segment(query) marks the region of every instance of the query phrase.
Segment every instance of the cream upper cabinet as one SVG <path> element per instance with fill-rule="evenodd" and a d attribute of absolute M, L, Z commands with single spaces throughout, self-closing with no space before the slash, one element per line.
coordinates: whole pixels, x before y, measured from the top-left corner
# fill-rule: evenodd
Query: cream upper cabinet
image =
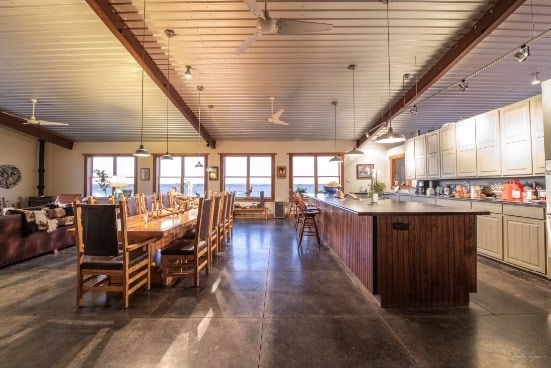
<path fill-rule="evenodd" d="M 409 139 L 405 141 L 405 171 L 406 179 L 410 180 L 411 179 L 415 179 L 415 146 L 414 139 Z"/>
<path fill-rule="evenodd" d="M 414 138 L 415 150 L 415 175 L 416 179 L 427 179 L 427 165 L 426 142 L 426 135 L 422 135 Z"/>
<path fill-rule="evenodd" d="M 427 174 L 427 178 L 440 178 L 440 135 L 438 130 L 426 134 Z"/>
<path fill-rule="evenodd" d="M 456 128 L 455 124 L 450 124 L 445 126 L 439 130 L 440 134 L 440 172 L 441 170 L 440 178 L 452 178 L 457 176 L 457 162 L 456 139 Z"/>
<path fill-rule="evenodd" d="M 500 135 L 499 114 L 499 110 L 495 110 L 475 117 L 475 129 L 477 153 L 477 176 L 497 176 L 501 175 L 501 154 Z"/>
<path fill-rule="evenodd" d="M 477 164 L 476 159 L 477 155 L 476 148 L 475 118 L 470 118 L 456 123 L 456 135 L 457 157 L 457 177 L 475 177 L 477 174 Z"/>
<path fill-rule="evenodd" d="M 500 109 L 501 156 L 502 175 L 527 175 L 532 174 L 533 169 L 532 162 L 532 146 L 530 120 L 529 100 L 525 100 L 518 103 L 513 104 Z"/>
<path fill-rule="evenodd" d="M 533 174 L 545 174 L 545 158 L 544 135 L 543 115 L 542 96 L 541 94 L 529 100 L 530 108 L 530 119 L 532 139 L 532 162 Z"/>

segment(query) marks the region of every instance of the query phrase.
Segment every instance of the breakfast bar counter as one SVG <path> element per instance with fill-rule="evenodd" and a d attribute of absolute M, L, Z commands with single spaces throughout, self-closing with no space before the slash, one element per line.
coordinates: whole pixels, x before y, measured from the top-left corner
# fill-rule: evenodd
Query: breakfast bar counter
<path fill-rule="evenodd" d="M 469 293 L 476 292 L 476 216 L 490 214 L 485 211 L 478 211 L 408 202 L 384 200 L 372 204 L 369 199 L 340 199 L 322 195 L 308 196 L 308 202 L 321 210 L 318 220 L 318 227 L 323 241 L 328 244 L 342 261 L 359 279 L 375 297 L 382 307 L 465 306 L 469 304 Z"/>

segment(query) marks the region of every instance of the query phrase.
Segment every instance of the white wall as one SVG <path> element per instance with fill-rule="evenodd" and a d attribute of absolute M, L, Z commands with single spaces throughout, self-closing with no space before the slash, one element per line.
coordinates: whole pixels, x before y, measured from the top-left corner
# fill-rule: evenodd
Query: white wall
<path fill-rule="evenodd" d="M 55 196 L 59 193 L 84 193 L 84 154 L 115 153 L 132 153 L 138 146 L 138 142 L 76 142 L 72 151 L 50 144 L 46 144 L 46 165 L 45 194 Z M 169 149 L 172 154 L 208 154 L 208 165 L 220 166 L 220 153 L 275 153 L 275 166 L 286 166 L 289 174 L 289 153 L 301 153 L 334 152 L 334 141 L 260 141 L 256 142 L 236 141 L 219 141 L 215 150 L 208 148 L 204 143 L 196 142 L 169 142 Z M 361 148 L 364 152 L 363 156 L 351 158 L 345 157 L 345 191 L 350 192 L 358 191 L 361 185 L 364 189 L 371 180 L 356 180 L 356 163 L 370 163 L 375 165 L 381 172 L 378 179 L 386 184 L 388 189 L 388 160 L 384 146 L 374 143 L 368 143 Z M 275 201 L 288 201 L 289 176 L 285 179 L 276 179 Z M 145 147 L 152 153 L 165 153 L 165 142 L 144 142 Z M 137 191 L 148 193 L 153 191 L 153 176 L 150 181 L 139 181 Z M 138 168 L 149 168 L 153 171 L 153 157 L 138 159 Z M 337 141 L 337 150 L 345 152 L 353 147 L 353 141 Z M 29 171 L 36 171 L 36 156 L 33 152 L 33 156 L 25 159 L 26 164 L 31 167 Z M 209 190 L 220 190 L 220 181 L 209 181 Z M 20 193 L 24 197 L 35 195 L 36 190 L 27 188 Z M 5 146 L 11 146 L 11 139 L 5 141 Z"/>

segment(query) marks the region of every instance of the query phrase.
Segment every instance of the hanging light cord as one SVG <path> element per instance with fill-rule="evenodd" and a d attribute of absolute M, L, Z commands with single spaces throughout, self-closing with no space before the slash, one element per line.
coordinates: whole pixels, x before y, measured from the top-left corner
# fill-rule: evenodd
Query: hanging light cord
<path fill-rule="evenodd" d="M 337 111 L 336 113 L 337 105 L 337 101 L 335 101 L 333 102 L 334 108 L 334 148 L 336 153 L 336 143 L 337 125 Z"/>
<path fill-rule="evenodd" d="M 387 29 L 387 46 L 388 68 L 388 97 L 390 106 L 392 107 L 391 100 L 391 82 L 390 61 L 390 37 L 389 16 L 389 1 L 386 1 Z M 391 108 L 389 110 L 389 125 L 388 123 L 389 129 L 391 126 L 391 121 L 392 117 Z"/>
<path fill-rule="evenodd" d="M 145 35 L 146 23 L 145 25 L 146 17 L 146 0 L 144 0 L 143 13 L 143 23 L 142 46 L 142 57 L 141 88 L 141 109 L 142 111 L 141 122 L 140 145 L 143 145 L 143 141 L 144 119 L 144 77 L 145 55 Z"/>
<path fill-rule="evenodd" d="M 167 84 L 166 88 L 167 90 L 166 111 L 166 151 L 168 154 L 168 140 L 169 132 L 168 134 L 169 126 L 169 111 L 168 113 L 169 105 L 169 99 L 170 77 L 170 41 L 171 37 L 172 36 L 168 35 L 168 45 L 167 66 Z"/>
<path fill-rule="evenodd" d="M 353 117 L 354 135 L 354 140 L 356 139 L 355 130 L 355 118 L 356 120 L 355 113 L 356 112 L 355 105 L 355 65 L 352 69 L 353 77 Z M 356 147 L 356 143 L 355 142 L 354 147 Z"/>

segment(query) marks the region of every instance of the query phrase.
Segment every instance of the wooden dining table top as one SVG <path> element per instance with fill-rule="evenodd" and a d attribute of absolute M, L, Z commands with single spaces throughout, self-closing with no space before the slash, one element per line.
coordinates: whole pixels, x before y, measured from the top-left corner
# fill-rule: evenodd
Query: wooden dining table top
<path fill-rule="evenodd" d="M 148 218 L 147 224 L 144 219 L 144 215 L 140 215 L 132 216 L 127 218 L 127 232 L 129 236 L 142 238 L 150 237 L 161 238 L 169 235 L 183 228 L 188 228 L 194 226 L 197 220 L 197 211 L 191 211 L 172 214 L 157 218 Z"/>

